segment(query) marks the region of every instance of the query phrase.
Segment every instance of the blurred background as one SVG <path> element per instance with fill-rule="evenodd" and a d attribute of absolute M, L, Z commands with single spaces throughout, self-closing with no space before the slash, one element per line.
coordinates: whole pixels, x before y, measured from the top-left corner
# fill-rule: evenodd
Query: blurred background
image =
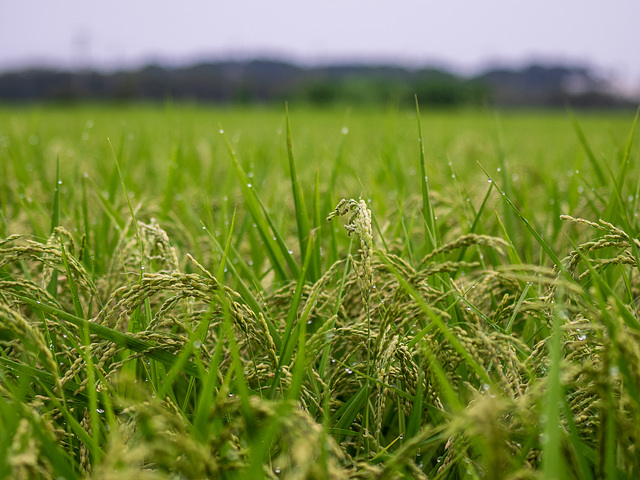
<path fill-rule="evenodd" d="M 287 101 L 323 105 L 339 103 L 364 104 L 410 104 L 416 92 L 422 104 L 446 107 L 473 105 L 520 106 L 632 107 L 640 102 L 640 57 L 638 53 L 640 8 L 639 0 L 612 0 L 606 3 L 586 0 L 491 1 L 345 0 L 306 1 L 288 0 L 257 1 L 243 0 L 226 1 L 186 0 L 182 2 L 113 0 L 105 4 L 75 0 L 25 0 L 20 2 L 0 0 L 0 102 L 105 100 L 125 102 L 168 99 L 230 104 L 263 104 Z"/>

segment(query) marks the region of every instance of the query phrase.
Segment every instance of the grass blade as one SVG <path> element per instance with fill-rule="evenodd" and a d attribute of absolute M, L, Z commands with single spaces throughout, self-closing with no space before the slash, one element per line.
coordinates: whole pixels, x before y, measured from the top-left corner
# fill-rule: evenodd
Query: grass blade
<path fill-rule="evenodd" d="M 320 236 L 322 225 L 324 224 L 321 212 L 320 185 L 319 170 L 316 168 L 314 191 L 313 220 L 313 231 L 318 233 L 316 235 Z M 315 241 L 314 245 L 315 247 L 314 253 L 312 261 L 313 273 L 311 276 L 311 281 L 315 282 L 322 274 L 321 260 L 322 254 L 320 241 Z"/>
<path fill-rule="evenodd" d="M 56 176 L 54 188 L 54 194 L 51 223 L 50 235 L 53 235 L 55 230 L 59 226 L 60 210 L 60 197 L 59 186 L 60 182 L 59 167 L 59 154 L 56 161 Z M 58 272 L 54 268 L 52 271 L 52 275 L 47 287 L 47 291 L 51 294 L 54 299 L 57 299 L 58 291 Z"/>
<path fill-rule="evenodd" d="M 307 209 L 305 203 L 303 190 L 298 180 L 294 159 L 292 146 L 288 104 L 285 104 L 286 114 L 286 132 L 287 148 L 289 164 L 289 172 L 293 195 L 299 245 L 301 258 L 306 258 L 306 250 L 309 242 L 310 228 Z M 315 270 L 315 261 L 310 268 L 310 279 L 314 282 L 318 277 L 317 273 Z"/>
<path fill-rule="evenodd" d="M 528 220 L 499 187 L 495 183 L 486 170 L 480 164 L 480 166 L 487 176 L 505 200 L 524 224 L 526 228 L 538 243 L 560 271 L 562 271 L 573 282 L 573 278 L 569 275 L 561 261 L 555 253 L 536 231 L 530 224 Z"/>
<path fill-rule="evenodd" d="M 107 139 L 111 148 L 117 170 L 124 195 L 128 205 L 134 229 L 135 236 L 139 247 L 140 255 L 140 269 L 139 280 L 142 281 L 142 277 L 144 273 L 144 261 L 145 257 L 144 252 L 144 248 L 140 234 L 132 203 L 131 202 L 131 198 L 128 193 L 118 159 L 110 139 Z"/>
<path fill-rule="evenodd" d="M 628 139 L 622 156 L 618 173 L 616 177 L 612 178 L 614 187 L 605 212 L 604 217 L 614 222 L 614 218 L 619 218 L 623 221 L 625 229 L 630 230 L 630 224 L 623 194 L 625 182 L 630 165 L 631 151 L 634 139 L 640 108 L 639 108 L 636 113 Z"/>
<path fill-rule="evenodd" d="M 438 247 L 439 243 L 437 223 L 430 196 L 427 172 L 426 166 L 424 141 L 421 124 L 419 105 L 417 95 L 415 95 L 416 116 L 418 129 L 419 152 L 421 173 L 422 207 L 422 213 L 425 223 L 425 245 L 427 253 Z"/>
<path fill-rule="evenodd" d="M 578 120 L 573 112 L 569 108 L 568 114 L 581 144 L 587 156 L 596 175 L 598 181 L 601 186 L 605 186 L 607 183 L 604 173 L 591 148 L 590 147 L 583 130 Z"/>
<path fill-rule="evenodd" d="M 296 318 L 298 314 L 298 306 L 300 302 L 307 271 L 311 262 L 311 249 L 308 248 L 303 269 L 298 279 L 295 291 L 290 301 L 291 302 L 286 322 L 285 331 L 282 337 L 282 345 L 280 350 L 279 363 L 274 376 L 270 393 L 270 398 L 275 399 L 278 384 L 280 379 L 282 366 L 289 364 L 295 346 L 296 334 L 300 327 L 300 319 L 296 324 Z M 310 309 L 313 302 L 313 298 L 309 300 L 308 306 Z"/>
<path fill-rule="evenodd" d="M 246 174 L 239 163 L 228 139 L 226 139 L 228 148 L 241 188 L 247 207 L 256 225 L 266 251 L 277 279 L 280 282 L 285 281 L 287 277 L 283 263 L 282 257 L 293 275 L 296 279 L 299 273 L 299 269 L 285 243 L 283 238 L 275 227 L 266 209 L 258 197 L 257 193 L 250 182 Z M 278 256 L 274 248 L 274 242 L 280 251 L 283 257 Z"/>
<path fill-rule="evenodd" d="M 559 295 L 553 320 L 552 332 L 549 344 L 549 371 L 547 377 L 548 384 L 544 406 L 544 413 L 542 447 L 542 470 L 545 478 L 564 478 L 566 466 L 561 448 L 563 436 L 563 430 L 559 413 L 563 402 L 563 394 L 561 382 L 562 342 L 562 319 L 565 315 L 560 307 L 562 295 Z"/>

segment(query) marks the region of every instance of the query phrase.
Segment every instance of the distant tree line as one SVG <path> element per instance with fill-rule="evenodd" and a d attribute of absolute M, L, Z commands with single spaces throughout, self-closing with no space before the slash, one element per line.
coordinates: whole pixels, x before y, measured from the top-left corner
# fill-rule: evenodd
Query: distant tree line
<path fill-rule="evenodd" d="M 169 99 L 228 104 L 250 104 L 288 101 L 318 105 L 345 104 L 410 104 L 416 93 L 422 104 L 439 107 L 451 107 L 485 104 L 500 106 L 560 106 L 609 107 L 628 106 L 630 102 L 611 92 L 606 83 L 594 77 L 588 69 L 579 67 L 533 65 L 523 69 L 492 69 L 469 79 L 440 69 L 428 68 L 411 70 L 395 66 L 341 65 L 306 68 L 278 61 L 255 60 L 246 62 L 231 61 L 199 64 L 180 68 L 151 65 L 138 70 L 109 73 L 94 71 L 62 71 L 47 69 L 29 69 L 0 75 L 0 101 L 8 102 L 59 101 L 67 102 L 88 100 L 109 101 L 156 101 Z"/>

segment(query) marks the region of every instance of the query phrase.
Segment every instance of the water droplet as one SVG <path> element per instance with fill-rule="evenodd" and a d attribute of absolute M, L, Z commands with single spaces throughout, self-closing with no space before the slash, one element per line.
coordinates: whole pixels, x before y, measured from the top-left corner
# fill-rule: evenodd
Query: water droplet
<path fill-rule="evenodd" d="M 224 130 L 222 129 L 220 129 L 219 132 L 220 134 L 224 134 Z"/>
<path fill-rule="evenodd" d="M 250 183 L 248 183 L 247 186 L 248 188 L 252 188 L 252 184 Z"/>
<path fill-rule="evenodd" d="M 492 183 L 492 179 L 488 179 L 488 183 Z"/>
<path fill-rule="evenodd" d="M 288 252 L 291 256 L 293 253 L 293 251 L 289 249 Z"/>
<path fill-rule="evenodd" d="M 105 412 L 105 410 L 103 409 L 98 408 L 97 410 L 96 408 L 96 412 L 101 414 Z"/>
<path fill-rule="evenodd" d="M 198 349 L 202 347 L 202 344 L 200 340 L 196 340 L 193 344 L 194 348 Z"/>
<path fill-rule="evenodd" d="M 341 131 L 342 134 L 345 135 L 349 133 L 349 131 L 348 127 L 343 127 Z"/>
<path fill-rule="evenodd" d="M 254 172 L 250 171 L 247 174 L 247 175 L 249 178 L 253 178 L 254 176 Z"/>

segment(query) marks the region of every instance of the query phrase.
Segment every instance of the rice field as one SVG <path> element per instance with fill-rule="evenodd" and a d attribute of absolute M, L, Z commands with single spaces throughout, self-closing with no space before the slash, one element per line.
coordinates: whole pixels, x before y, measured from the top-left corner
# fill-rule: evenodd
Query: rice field
<path fill-rule="evenodd" d="M 640 477 L 640 276 L 638 134 L 635 112 L 422 111 L 398 109 L 217 109 L 167 103 L 163 105 L 0 107 L 0 477 L 16 479 L 405 479 L 616 479 Z"/>

